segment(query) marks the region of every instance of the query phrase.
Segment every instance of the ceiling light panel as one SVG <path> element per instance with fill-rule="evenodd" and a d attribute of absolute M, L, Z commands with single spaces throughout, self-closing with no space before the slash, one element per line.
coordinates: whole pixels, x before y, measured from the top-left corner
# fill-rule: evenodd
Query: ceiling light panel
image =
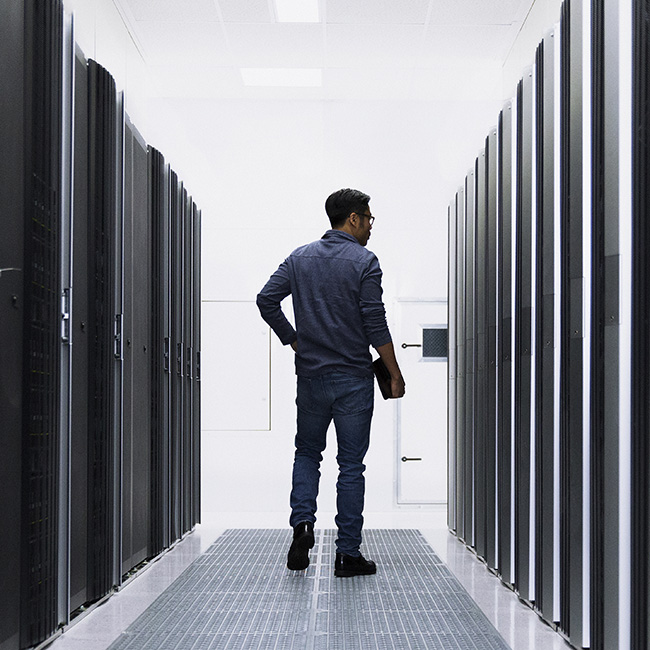
<path fill-rule="evenodd" d="M 328 24 L 336 23 L 341 24 L 374 24 L 378 23 L 393 24 L 425 24 L 427 16 L 430 0 L 413 0 L 398 2 L 394 0 L 356 0 L 352 2 L 348 0 L 327 0 L 326 19 Z"/>
<path fill-rule="evenodd" d="M 218 21 L 218 14 L 213 0 L 168 0 L 120 0 L 121 3 L 129 7 L 134 18 L 138 21 L 154 20 L 159 21 Z"/>
<path fill-rule="evenodd" d="M 322 70 L 318 69 L 298 69 L 276 68 L 242 68 L 241 72 L 243 81 L 246 86 L 268 87 L 318 87 L 322 86 Z"/>
<path fill-rule="evenodd" d="M 278 22 L 299 22 L 314 23 L 320 21 L 320 16 L 318 0 L 275 0 L 276 14 Z"/>
<path fill-rule="evenodd" d="M 224 23 L 269 23 L 273 22 L 273 17 L 270 9 L 268 0 L 219 0 L 219 6 Z"/>

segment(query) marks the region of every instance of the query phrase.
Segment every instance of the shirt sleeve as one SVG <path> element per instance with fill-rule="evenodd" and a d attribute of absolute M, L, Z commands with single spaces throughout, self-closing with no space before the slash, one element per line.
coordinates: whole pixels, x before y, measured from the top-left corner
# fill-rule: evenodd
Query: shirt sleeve
<path fill-rule="evenodd" d="M 280 304 L 291 292 L 291 288 L 287 260 L 285 260 L 271 277 L 257 296 L 256 303 L 263 318 L 273 330 L 283 344 L 288 345 L 294 342 L 297 338 L 295 330 L 282 311 Z"/>
<path fill-rule="evenodd" d="M 361 279 L 360 298 L 360 308 L 365 331 L 369 341 L 373 347 L 377 348 L 392 341 L 386 319 L 385 309 L 382 298 L 383 291 L 381 286 L 382 272 L 377 258 L 373 257 L 363 274 Z"/>

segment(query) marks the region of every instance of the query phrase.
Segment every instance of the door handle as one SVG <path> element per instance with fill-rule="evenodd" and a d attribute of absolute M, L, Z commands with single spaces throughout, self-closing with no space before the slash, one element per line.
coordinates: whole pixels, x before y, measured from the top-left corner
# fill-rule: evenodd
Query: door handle
<path fill-rule="evenodd" d="M 418 347 L 418 348 L 422 347 L 422 344 L 412 344 L 402 343 L 401 347 L 404 349 L 408 348 L 409 347 Z"/>
<path fill-rule="evenodd" d="M 409 458 L 405 456 L 404 455 L 401 459 L 402 462 L 413 461 L 420 461 L 423 459 L 421 458 Z"/>

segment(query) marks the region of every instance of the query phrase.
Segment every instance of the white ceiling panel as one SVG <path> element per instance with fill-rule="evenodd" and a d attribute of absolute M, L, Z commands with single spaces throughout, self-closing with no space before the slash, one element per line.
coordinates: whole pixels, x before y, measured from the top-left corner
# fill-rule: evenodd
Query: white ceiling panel
<path fill-rule="evenodd" d="M 532 4 L 534 0 L 464 0 L 460 1 L 440 0 L 431 0 L 430 24 L 455 25 L 461 24 L 470 25 L 510 24 L 514 22 L 521 21 Z"/>
<path fill-rule="evenodd" d="M 355 101 L 359 101 L 359 111 L 368 110 L 368 105 L 363 103 L 370 100 L 398 100 L 408 96 L 411 85 L 411 76 L 409 72 L 395 68 L 391 70 L 376 68 L 368 68 L 361 70 L 353 68 L 329 68 L 323 72 L 323 86 L 328 98 Z"/>
<path fill-rule="evenodd" d="M 169 20 L 178 21 L 215 21 L 219 19 L 213 0 L 118 0 L 129 9 L 133 17 L 138 21 L 165 21 Z"/>
<path fill-rule="evenodd" d="M 242 90 L 241 76 L 238 69 L 232 68 L 188 65 L 186 66 L 149 66 L 147 72 L 147 80 L 150 97 L 165 98 L 211 98 L 238 97 Z"/>
<path fill-rule="evenodd" d="M 352 25 L 327 25 L 327 43 L 326 66 L 331 67 L 367 67 L 408 68 L 415 65 L 425 31 L 423 26 L 407 25 L 368 25 L 361 29 Z"/>
<path fill-rule="evenodd" d="M 427 16 L 430 0 L 403 0 L 399 2 L 392 0 L 357 0 L 353 2 L 349 0 L 327 0 L 326 7 L 326 17 L 327 23 L 347 24 L 374 24 L 378 23 L 393 24 L 425 24 Z"/>
<path fill-rule="evenodd" d="M 421 52 L 422 57 L 421 64 L 425 66 L 435 62 L 441 58 L 476 59 L 498 61 L 502 63 L 508 53 L 517 34 L 516 26 L 506 25 L 487 25 L 461 26 L 452 25 L 448 26 L 432 26 L 428 29 Z"/>
<path fill-rule="evenodd" d="M 224 37 L 221 23 L 204 23 L 138 22 L 137 36 L 144 50 L 145 58 L 148 64 L 158 65 L 165 64 L 175 64 L 181 62 L 190 62 L 199 67 L 204 65 L 223 66 L 232 66 L 232 59 Z"/>
<path fill-rule="evenodd" d="M 241 23 L 271 23 L 273 20 L 268 0 L 218 0 L 223 21 L 228 23 L 232 22 Z"/>
<path fill-rule="evenodd" d="M 323 27 L 319 24 L 284 24 L 255 25 L 227 24 L 228 39 L 232 49 L 235 65 L 242 67 L 292 67 L 307 68 L 323 66 Z"/>

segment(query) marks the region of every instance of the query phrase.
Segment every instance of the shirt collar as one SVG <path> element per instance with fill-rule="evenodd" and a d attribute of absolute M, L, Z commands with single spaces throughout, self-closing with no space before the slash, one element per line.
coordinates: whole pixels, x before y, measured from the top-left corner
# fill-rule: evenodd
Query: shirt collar
<path fill-rule="evenodd" d="M 329 229 L 322 237 L 322 239 L 343 238 L 354 242 L 358 244 L 359 243 L 356 238 L 352 235 L 344 231 L 335 229 Z"/>

